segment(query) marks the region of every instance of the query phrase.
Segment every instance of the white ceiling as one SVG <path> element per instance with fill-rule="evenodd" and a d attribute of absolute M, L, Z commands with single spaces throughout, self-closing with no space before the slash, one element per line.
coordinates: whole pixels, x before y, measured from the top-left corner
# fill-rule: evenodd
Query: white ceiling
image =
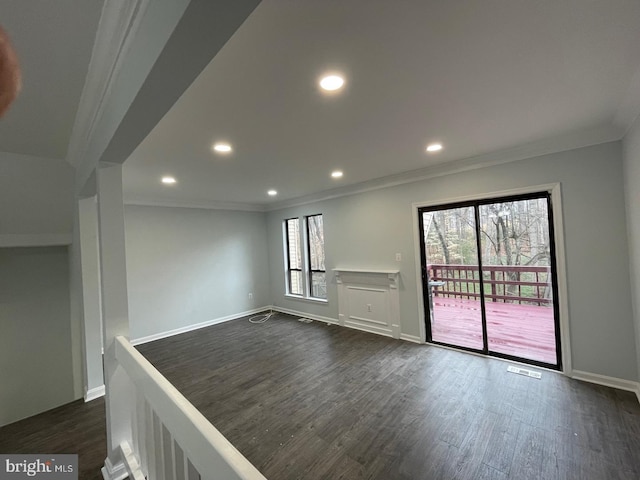
<path fill-rule="evenodd" d="M 264 0 L 125 163 L 125 193 L 130 202 L 204 205 L 222 202 L 267 204 L 445 162 L 475 156 L 567 135 L 586 143 L 593 139 L 619 139 L 624 129 L 612 122 L 640 65 L 640 2 L 636 0 L 486 0 L 426 1 L 352 0 L 348 1 Z M 328 70 L 342 70 L 348 79 L 343 94 L 326 98 L 316 89 L 317 76 Z M 215 140 L 227 140 L 235 146 L 233 154 L 222 158 L 209 150 Z M 427 142 L 442 141 L 446 149 L 435 156 L 424 153 Z M 160 176 L 174 175 L 179 183 L 169 187 L 160 184 Z M 339 182 L 330 178 L 331 169 L 342 169 L 345 175 Z M 274 200 L 265 195 L 270 187 L 280 192 Z"/>
<path fill-rule="evenodd" d="M 496 157 L 517 146 L 534 145 L 545 151 L 620 139 L 637 109 L 632 98 L 640 96 L 640 0 L 395 0 L 265 0 L 261 3 L 125 163 L 125 197 L 128 202 L 210 206 L 232 203 L 265 209 L 301 197 L 421 169 L 476 156 Z M 1 0 L 0 21 L 16 45 L 24 73 L 24 91 L 0 124 L 0 151 L 65 159 L 77 107 L 85 80 L 103 0 Z M 319 74 L 337 69 L 347 76 L 347 85 L 342 94 L 328 97 L 320 93 L 316 84 Z M 215 140 L 227 140 L 234 145 L 234 153 L 222 158 L 209 150 Z M 443 141 L 446 150 L 430 156 L 423 151 L 430 141 Z M 159 183 L 162 175 L 174 175 L 179 182 L 170 188 Z M 343 179 L 330 179 L 332 169 L 343 169 Z M 265 194 L 270 187 L 280 192 L 274 199 Z"/>
<path fill-rule="evenodd" d="M 0 5 L 0 23 L 8 33 L 17 52 L 22 72 L 22 91 L 7 114 L 0 121 L 0 151 L 60 159 L 65 158 L 80 98 L 86 77 L 98 23 L 104 0 L 1 0 Z"/>

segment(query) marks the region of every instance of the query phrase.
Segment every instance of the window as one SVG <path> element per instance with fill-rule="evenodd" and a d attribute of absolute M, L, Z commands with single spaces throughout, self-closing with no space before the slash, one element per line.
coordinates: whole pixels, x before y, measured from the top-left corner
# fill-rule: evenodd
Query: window
<path fill-rule="evenodd" d="M 302 267 L 300 245 L 300 231 L 298 218 L 285 220 L 286 232 L 287 263 L 288 293 L 296 295 L 303 295 Z"/>
<path fill-rule="evenodd" d="M 323 223 L 323 216 L 320 214 L 306 217 L 308 252 L 308 269 L 309 273 L 310 297 L 326 299 L 326 280 Z"/>
<path fill-rule="evenodd" d="M 284 220 L 284 226 L 286 271 L 287 281 L 287 294 L 322 300 L 327 299 L 324 242 L 323 216 L 320 214 L 303 217 L 301 226 L 301 219 L 297 217 Z M 300 233 L 304 232 L 304 238 Z"/>

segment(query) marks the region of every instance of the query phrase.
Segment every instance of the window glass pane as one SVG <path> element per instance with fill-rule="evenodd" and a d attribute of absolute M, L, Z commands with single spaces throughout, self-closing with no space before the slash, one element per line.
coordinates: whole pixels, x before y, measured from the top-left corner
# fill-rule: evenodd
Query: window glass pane
<path fill-rule="evenodd" d="M 301 270 L 302 267 L 300 245 L 300 239 L 299 222 L 297 218 L 287 220 L 286 222 L 288 241 L 288 267 L 291 269 L 297 269 Z"/>
<path fill-rule="evenodd" d="M 557 365 L 556 342 L 556 331 L 551 268 L 551 238 L 547 197 L 493 203 L 480 206 L 482 250 L 481 254 L 484 273 L 486 319 L 488 346 L 490 351 Z"/>
<path fill-rule="evenodd" d="M 301 295 L 303 294 L 303 284 L 302 271 L 292 270 L 288 273 L 290 273 L 290 294 Z"/>
<path fill-rule="evenodd" d="M 313 297 L 327 299 L 326 284 L 326 274 L 323 272 L 311 272 L 311 296 Z"/>
<path fill-rule="evenodd" d="M 316 215 L 307 217 L 309 243 L 310 267 L 311 270 L 325 270 L 324 238 L 323 229 L 323 219 L 322 215 Z"/>
<path fill-rule="evenodd" d="M 432 341 L 480 350 L 484 349 L 479 265 L 478 261 L 475 210 L 473 205 L 422 212 L 427 281 L 426 288 Z"/>

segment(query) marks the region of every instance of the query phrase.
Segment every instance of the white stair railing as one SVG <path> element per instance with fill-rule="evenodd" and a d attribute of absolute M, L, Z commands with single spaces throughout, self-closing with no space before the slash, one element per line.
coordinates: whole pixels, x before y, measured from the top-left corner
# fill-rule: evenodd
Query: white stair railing
<path fill-rule="evenodd" d="M 135 480 L 262 480 L 266 479 L 199 411 L 121 335 L 115 338 L 115 360 L 129 378 L 130 392 L 108 392 L 112 395 L 123 395 L 125 399 L 130 396 L 132 403 L 129 413 L 131 424 L 131 439 L 120 439 L 120 457 L 127 472 L 121 474 Z"/>

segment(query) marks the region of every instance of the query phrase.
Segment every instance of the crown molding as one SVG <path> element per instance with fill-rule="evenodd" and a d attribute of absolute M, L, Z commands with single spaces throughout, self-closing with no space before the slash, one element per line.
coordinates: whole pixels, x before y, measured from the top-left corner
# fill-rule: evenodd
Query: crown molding
<path fill-rule="evenodd" d="M 366 192 L 464 172 L 528 159 L 575 149 L 588 147 L 619 140 L 623 137 L 620 129 L 614 126 L 609 126 L 581 130 L 573 133 L 476 156 L 436 164 L 423 168 L 371 180 L 278 202 L 267 206 L 265 211 L 275 211 Z"/>
<path fill-rule="evenodd" d="M 105 1 L 97 31 L 88 70 L 80 100 L 71 137 L 66 159 L 71 165 L 77 167 L 83 162 L 96 126 L 103 114 L 113 85 L 117 78 L 127 52 L 137 31 L 148 4 L 150 0 L 130 0 L 121 2 Z"/>
<path fill-rule="evenodd" d="M 34 155 L 18 153 L 0 151 L 0 155 L 2 156 L 2 160 L 21 162 L 45 162 L 51 164 L 57 163 L 62 166 L 63 165 L 68 168 L 71 168 L 64 159 L 49 157 L 36 156 Z"/>
<path fill-rule="evenodd" d="M 69 246 L 72 242 L 72 235 L 69 233 L 42 233 L 38 234 L 0 234 L 0 248 L 13 247 L 11 248 L 29 247 Z"/>
<path fill-rule="evenodd" d="M 252 212 L 265 212 L 266 208 L 262 205 L 234 202 L 199 201 L 187 201 L 163 199 L 147 199 L 125 198 L 124 205 L 178 208 L 190 208 L 216 210 L 241 211 Z"/>
<path fill-rule="evenodd" d="M 125 198 L 125 205 L 208 209 L 240 211 L 269 212 L 290 208 L 391 187 L 459 173 L 528 159 L 580 148 L 585 148 L 622 139 L 621 129 L 610 126 L 585 129 L 568 134 L 490 153 L 432 165 L 428 167 L 379 178 L 278 202 L 271 204 L 254 204 L 234 202 L 225 202 L 201 200 L 197 201 L 154 198 Z"/>

